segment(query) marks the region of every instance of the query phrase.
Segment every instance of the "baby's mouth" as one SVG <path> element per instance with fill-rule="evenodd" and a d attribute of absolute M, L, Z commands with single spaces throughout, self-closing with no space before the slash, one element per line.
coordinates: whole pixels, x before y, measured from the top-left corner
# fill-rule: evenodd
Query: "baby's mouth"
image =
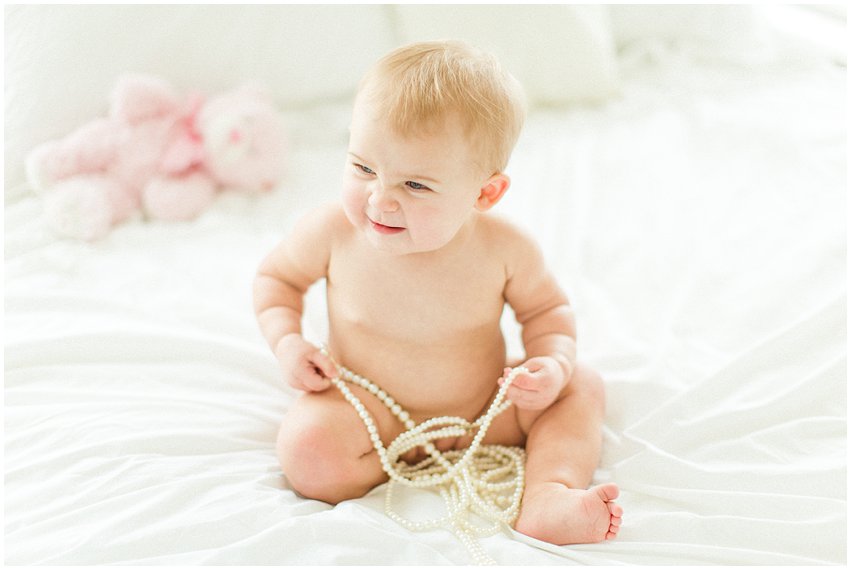
<path fill-rule="evenodd" d="M 406 229 L 403 227 L 390 226 L 378 223 L 374 221 L 370 218 L 368 218 L 371 226 L 375 232 L 385 235 L 390 235 L 400 233 Z"/>

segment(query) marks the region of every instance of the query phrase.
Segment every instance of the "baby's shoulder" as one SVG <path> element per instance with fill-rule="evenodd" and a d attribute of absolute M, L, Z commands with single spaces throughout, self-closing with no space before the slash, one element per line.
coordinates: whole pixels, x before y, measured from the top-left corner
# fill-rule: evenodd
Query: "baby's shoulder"
<path fill-rule="evenodd" d="M 293 229 L 294 233 L 310 240 L 318 240 L 332 242 L 345 237 L 346 232 L 351 230 L 351 226 L 340 203 L 327 203 L 316 207 L 302 214 L 295 224 Z"/>
<path fill-rule="evenodd" d="M 502 216 L 490 214 L 484 217 L 487 221 L 483 225 L 483 233 L 487 242 L 487 251 L 493 252 L 498 257 L 508 279 L 518 274 L 524 275 L 537 273 L 544 266 L 543 251 L 530 231 L 511 221 Z"/>
<path fill-rule="evenodd" d="M 522 253 L 530 248 L 536 248 L 536 242 L 532 235 L 525 229 L 501 215 L 492 213 L 488 213 L 482 216 L 482 222 L 481 226 L 483 238 L 489 243 L 495 246 L 499 249 L 507 253 L 518 252 Z"/>

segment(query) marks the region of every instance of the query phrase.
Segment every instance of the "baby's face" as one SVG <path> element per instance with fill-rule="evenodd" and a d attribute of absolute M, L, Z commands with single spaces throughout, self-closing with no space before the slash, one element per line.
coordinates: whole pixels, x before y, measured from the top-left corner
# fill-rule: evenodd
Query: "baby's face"
<path fill-rule="evenodd" d="M 343 205 L 348 218 L 378 250 L 398 255 L 434 251 L 447 245 L 469 219 L 474 208 L 485 177 L 474 166 L 471 153 L 459 127 L 450 125 L 446 128 L 409 137 L 402 137 L 393 132 L 385 118 L 377 115 L 367 101 L 357 101 L 353 112 L 347 161 L 343 182 Z"/>

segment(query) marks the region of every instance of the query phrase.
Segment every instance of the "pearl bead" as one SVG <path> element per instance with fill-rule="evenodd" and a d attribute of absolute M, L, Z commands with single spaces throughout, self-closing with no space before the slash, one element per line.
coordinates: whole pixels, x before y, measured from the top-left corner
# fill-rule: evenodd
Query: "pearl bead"
<path fill-rule="evenodd" d="M 514 368 L 508 375 L 484 415 L 471 423 L 460 417 L 442 416 L 429 419 L 417 425 L 395 400 L 375 384 L 338 364 L 339 377 L 331 380 L 363 421 L 384 470 L 390 479 L 385 496 L 385 512 L 387 516 L 409 530 L 418 531 L 447 526 L 466 547 L 477 564 L 495 564 L 473 536 L 497 533 L 501 524 L 511 525 L 518 515 L 525 481 L 525 451 L 519 447 L 481 444 L 494 418 L 512 405 L 504 396 L 517 374 L 529 371 L 523 367 Z M 436 487 L 445 502 L 447 513 L 445 517 L 424 521 L 412 521 L 396 513 L 392 506 L 396 482 L 415 488 Z M 343 380 L 359 385 L 378 398 L 407 428 L 385 448 L 373 420 L 363 403 L 348 389 Z M 469 448 L 439 452 L 432 442 L 437 439 L 471 434 L 475 434 Z M 415 465 L 410 465 L 401 459 L 402 454 L 421 446 L 430 457 Z M 491 522 L 490 526 L 480 527 L 470 522 L 468 512 Z M 331 358 L 324 346 L 321 352 Z"/>

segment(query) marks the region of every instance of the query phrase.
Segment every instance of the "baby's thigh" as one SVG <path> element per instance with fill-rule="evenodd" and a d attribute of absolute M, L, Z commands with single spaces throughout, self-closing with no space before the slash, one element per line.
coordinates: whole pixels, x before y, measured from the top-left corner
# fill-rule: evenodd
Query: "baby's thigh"
<path fill-rule="evenodd" d="M 280 427 L 277 443 L 277 453 L 281 468 L 292 488 L 304 496 L 332 503 L 362 496 L 372 488 L 387 479 L 362 419 L 334 386 L 323 392 L 302 394 L 291 406 Z M 358 395 L 371 414 L 383 440 L 387 441 L 398 435 L 399 428 L 394 429 L 390 412 L 366 401 L 366 395 Z"/>
<path fill-rule="evenodd" d="M 321 392 L 307 392 L 300 395 L 290 407 L 283 419 L 278 436 L 278 445 L 308 447 L 341 449 L 345 455 L 362 456 L 374 450 L 365 424 L 352 405 L 346 401 L 338 389 L 333 386 Z M 401 430 L 392 424 L 397 421 L 384 406 L 377 406 L 369 400 L 372 396 L 356 386 L 349 385 L 349 389 L 359 398 L 371 416 L 384 442 L 397 436 Z"/>
<path fill-rule="evenodd" d="M 517 418 L 515 406 L 511 406 L 500 414 L 494 418 L 482 442 L 484 444 L 495 444 L 509 446 L 518 446 L 522 447 L 525 445 L 526 437 L 521 428 Z"/>

